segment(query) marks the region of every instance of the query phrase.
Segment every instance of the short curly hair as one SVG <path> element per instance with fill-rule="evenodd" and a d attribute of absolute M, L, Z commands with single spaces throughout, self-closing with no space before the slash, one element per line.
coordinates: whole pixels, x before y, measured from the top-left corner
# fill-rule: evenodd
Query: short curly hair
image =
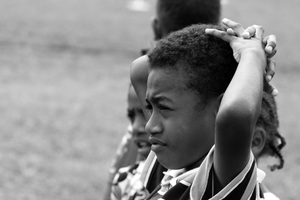
<path fill-rule="evenodd" d="M 180 73 L 184 79 L 184 85 L 186 89 L 192 90 L 199 96 L 202 103 L 206 103 L 209 98 L 218 96 L 223 93 L 224 93 L 232 78 L 237 67 L 237 63 L 233 56 L 233 52 L 229 44 L 220 39 L 205 33 L 205 28 L 213 28 L 222 29 L 220 25 L 204 24 L 200 25 L 193 25 L 184 29 L 172 33 L 168 36 L 158 42 L 155 48 L 148 53 L 150 66 L 150 70 L 159 68 L 160 69 L 166 69 Z"/>
<path fill-rule="evenodd" d="M 156 6 L 158 16 L 160 22 L 164 28 L 168 33 L 179 30 L 188 26 L 201 23 L 208 24 L 208 23 L 213 24 L 219 24 L 221 9 L 220 0 L 157 0 L 157 8 Z"/>
<path fill-rule="evenodd" d="M 277 107 L 276 102 L 273 96 L 264 92 L 263 94 L 261 110 L 260 114 L 257 121 L 256 126 L 261 126 L 266 132 L 267 138 L 266 143 L 260 155 L 268 155 L 274 156 L 279 159 L 279 164 L 274 164 L 274 165 L 270 167 L 271 171 L 282 168 L 284 164 L 284 160 L 282 155 L 281 150 L 286 144 L 286 142 L 283 136 L 279 133 L 278 129 L 279 127 L 279 123 L 277 111 Z"/>

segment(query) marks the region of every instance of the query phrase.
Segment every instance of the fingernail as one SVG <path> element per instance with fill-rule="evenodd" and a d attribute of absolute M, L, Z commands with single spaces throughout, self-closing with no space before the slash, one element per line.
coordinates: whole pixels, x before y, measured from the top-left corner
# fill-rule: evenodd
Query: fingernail
<path fill-rule="evenodd" d="M 273 89 L 271 94 L 273 95 L 271 96 L 277 96 L 279 92 L 275 87 L 274 89 Z"/>
<path fill-rule="evenodd" d="M 244 38 L 250 38 L 250 36 L 249 32 L 243 32 L 243 34 L 242 34 Z"/>
<path fill-rule="evenodd" d="M 271 46 L 267 46 L 267 52 L 268 50 L 271 54 L 273 50 L 273 47 Z"/>
<path fill-rule="evenodd" d="M 223 18 L 222 22 L 227 22 L 229 20 L 227 18 Z"/>

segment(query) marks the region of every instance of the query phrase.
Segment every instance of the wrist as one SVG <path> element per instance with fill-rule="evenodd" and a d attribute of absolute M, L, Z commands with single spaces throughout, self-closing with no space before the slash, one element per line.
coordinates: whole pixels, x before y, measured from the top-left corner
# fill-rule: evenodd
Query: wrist
<path fill-rule="evenodd" d="M 263 49 L 259 49 L 253 48 L 251 49 L 245 49 L 241 54 L 241 58 L 248 58 L 252 60 L 252 59 L 257 62 L 260 62 L 265 68 L 267 63 L 267 58 L 265 53 Z"/>
<path fill-rule="evenodd" d="M 251 48 L 247 48 L 249 49 L 246 49 L 241 52 L 241 56 L 249 56 L 261 58 L 261 59 L 266 60 L 266 55 L 263 49 Z"/>

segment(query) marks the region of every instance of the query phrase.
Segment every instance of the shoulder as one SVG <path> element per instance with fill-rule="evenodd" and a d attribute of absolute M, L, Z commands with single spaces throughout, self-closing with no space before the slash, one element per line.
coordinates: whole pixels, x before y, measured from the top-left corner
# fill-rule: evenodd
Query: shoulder
<path fill-rule="evenodd" d="M 210 152 L 205 159 L 201 165 L 196 175 L 191 188 L 191 199 L 201 199 L 201 197 L 208 197 L 214 200 L 219 199 L 239 199 L 244 200 L 246 199 L 259 198 L 255 196 L 260 194 L 254 191 L 260 191 L 260 188 L 258 187 L 257 172 L 257 168 L 254 157 L 251 153 L 250 159 L 249 159 L 247 164 L 241 172 L 236 176 L 219 192 L 215 195 L 212 191 L 213 186 L 216 181 L 212 174 L 214 174 L 213 169 L 213 157 L 214 149 L 212 148 Z M 206 186 L 204 187 L 198 187 L 200 186 Z"/>
<path fill-rule="evenodd" d="M 128 167 L 121 168 L 115 177 L 111 190 L 111 199 L 115 200 L 116 199 L 120 200 L 121 199 L 130 199 L 142 197 L 139 199 L 144 199 L 148 194 L 148 192 L 140 180 L 140 177 L 144 162 L 140 162 L 135 164 Z"/>
<path fill-rule="evenodd" d="M 265 194 L 264 192 L 264 199 L 267 200 L 280 200 L 276 195 L 270 192 L 266 192 Z"/>
<path fill-rule="evenodd" d="M 139 163 L 136 163 L 130 166 L 124 167 L 119 169 L 114 178 L 113 183 L 113 184 L 117 184 L 121 182 L 125 182 L 125 180 L 132 178 L 132 176 L 136 174 L 136 170 L 139 166 Z"/>

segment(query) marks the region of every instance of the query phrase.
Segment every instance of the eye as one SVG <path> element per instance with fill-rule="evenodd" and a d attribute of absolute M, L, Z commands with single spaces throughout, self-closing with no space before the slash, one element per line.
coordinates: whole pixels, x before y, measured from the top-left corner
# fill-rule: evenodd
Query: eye
<path fill-rule="evenodd" d="M 151 112 L 153 109 L 153 108 L 151 104 L 147 103 L 145 106 L 145 108 L 146 110 Z"/>
<path fill-rule="evenodd" d="M 169 110 L 171 109 L 167 106 L 160 104 L 159 103 L 158 108 L 161 110 Z"/>
<path fill-rule="evenodd" d="M 151 114 L 153 110 L 153 109 L 152 105 L 150 103 L 146 98 L 145 101 L 145 110 L 150 112 Z"/>
<path fill-rule="evenodd" d="M 135 117 L 135 113 L 133 111 L 129 110 L 127 112 L 127 116 L 131 122 L 133 122 Z"/>

